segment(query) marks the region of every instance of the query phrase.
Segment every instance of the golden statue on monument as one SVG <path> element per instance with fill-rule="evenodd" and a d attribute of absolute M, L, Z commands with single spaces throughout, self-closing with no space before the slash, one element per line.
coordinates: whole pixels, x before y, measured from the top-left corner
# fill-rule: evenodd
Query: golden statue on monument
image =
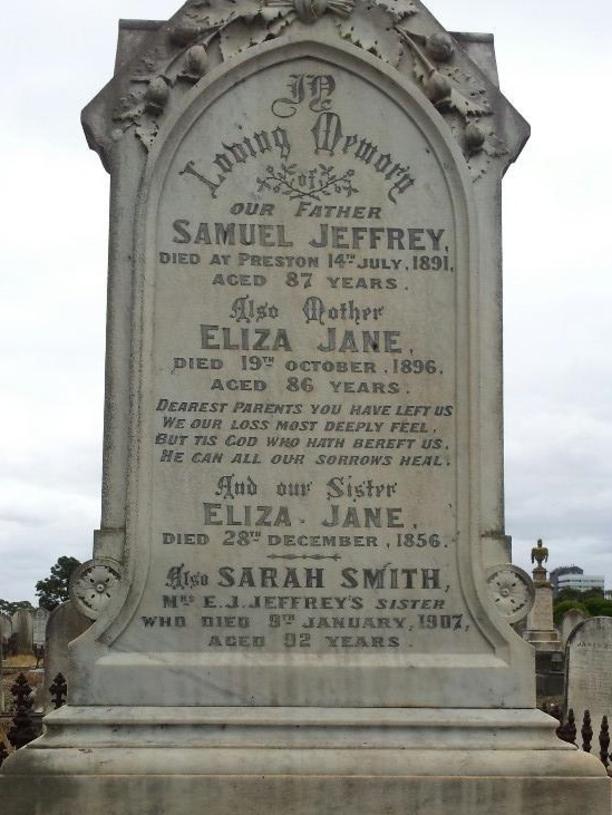
<path fill-rule="evenodd" d="M 531 560 L 532 564 L 537 561 L 538 568 L 542 568 L 542 564 L 547 562 L 549 558 L 549 550 L 543 546 L 543 540 L 539 539 L 537 542 L 537 546 L 532 548 L 531 556 Z"/>

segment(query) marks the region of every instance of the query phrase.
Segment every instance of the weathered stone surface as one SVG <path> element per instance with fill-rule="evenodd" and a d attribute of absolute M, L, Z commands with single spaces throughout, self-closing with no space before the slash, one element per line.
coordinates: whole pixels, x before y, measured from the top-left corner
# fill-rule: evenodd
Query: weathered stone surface
<path fill-rule="evenodd" d="M 388 812 L 415 815 L 491 815 L 492 811 L 513 815 L 568 813 L 580 801 L 590 814 L 609 815 L 610 784 L 599 761 L 554 737 L 555 720 L 538 711 L 381 710 L 189 708 L 143 709 L 116 708 L 95 710 L 67 707 L 47 716 L 47 751 L 41 741 L 31 744 L 6 765 L 3 791 L 21 790 L 22 798 L 9 797 L 11 815 L 56 812 L 76 812 L 88 801 L 91 815 L 103 815 L 103 802 L 112 807 L 113 815 L 173 813 L 204 807 L 211 813 L 247 812 L 256 815 L 267 813 L 357 812 L 361 815 L 377 815 L 383 805 Z M 74 750 L 75 731 L 82 749 Z M 45 778 L 37 777 L 42 766 Z"/>
<path fill-rule="evenodd" d="M 527 629 L 524 636 L 536 649 L 544 651 L 559 651 L 562 647 L 560 637 L 554 626 L 553 619 L 553 603 L 552 588 L 547 584 L 536 584 L 534 606 L 527 619 Z"/>
<path fill-rule="evenodd" d="M 455 137 L 413 83 L 405 84 L 380 61 L 342 45 L 324 24 L 317 35 L 300 29 L 212 80 L 207 92 L 151 84 L 149 105 L 167 125 L 150 144 L 141 208 L 136 295 L 144 310 L 136 331 L 145 338 L 138 424 L 141 452 L 131 461 L 139 472 L 126 501 L 135 508 L 129 561 L 109 632 L 122 654 L 120 662 L 75 649 L 83 678 L 74 701 L 113 704 L 263 704 L 523 706 L 533 703 L 530 653 L 488 606 L 481 568 L 508 557 L 484 532 L 501 527 L 499 486 L 480 472 L 498 472 L 501 410 L 481 412 L 477 391 L 491 404 L 500 363 L 489 350 L 498 346 L 497 298 L 488 306 L 478 305 L 500 282 L 477 277 L 480 254 L 497 259 L 500 239 L 494 227 L 475 235 L 475 207 L 490 213 L 502 170 L 525 137 L 525 126 L 513 110 L 489 123 L 506 127 L 507 154 L 487 158 L 491 172 L 475 184 Z M 109 469 L 124 455 L 123 426 L 109 440 Z M 154 642 L 146 683 L 134 681 L 145 649 Z M 93 132 L 109 91 L 85 115 Z M 483 373 L 470 354 L 482 343 L 487 350 Z M 483 461 L 478 435 L 497 438 Z M 125 133 L 114 149 L 142 151 Z M 116 495 L 112 511 L 120 513 L 127 497 Z M 411 78 L 418 52 L 409 45 Z M 507 663 L 494 655 L 500 647 L 511 656 Z M 377 113 L 363 120 L 362 106 Z M 103 536 L 96 556 L 106 554 Z"/>
<path fill-rule="evenodd" d="M 41 647 L 45 645 L 47 624 L 50 612 L 46 609 L 42 608 L 37 608 L 32 614 L 32 642 L 35 647 Z"/>
<path fill-rule="evenodd" d="M 80 636 L 91 625 L 91 621 L 86 617 L 78 612 L 70 600 L 57 607 L 51 614 L 48 621 L 46 633 L 45 658 L 45 689 L 44 704 L 47 709 L 51 709 L 51 700 L 49 690 L 58 674 L 62 674 L 66 680 L 69 688 L 73 682 L 73 674 L 70 662 L 69 644 Z"/>
<path fill-rule="evenodd" d="M 33 654 L 33 628 L 32 611 L 28 609 L 18 609 L 12 616 L 13 633 L 17 635 L 17 650 L 19 654 Z"/>
<path fill-rule="evenodd" d="M 574 628 L 568 639 L 566 647 L 566 710 L 573 708 L 577 721 L 581 722 L 585 709 L 590 711 L 594 730 L 598 731 L 603 716 L 612 717 L 612 618 L 604 617 L 595 617 L 584 621 Z"/>
<path fill-rule="evenodd" d="M 553 618 L 553 590 L 548 578 L 546 569 L 542 564 L 548 560 L 549 552 L 547 548 L 543 546 L 543 541 L 539 540 L 536 547 L 532 548 L 532 562 L 537 564 L 532 571 L 535 590 L 535 601 L 531 610 L 527 617 L 527 625 L 523 636 L 540 652 L 553 652 L 560 651 L 562 647 L 559 634 L 555 628 Z"/>
<path fill-rule="evenodd" d="M 578 624 L 588 619 L 589 619 L 588 615 L 578 609 L 571 609 L 563 615 L 560 626 L 560 633 L 562 644 L 565 647 L 571 634 Z"/>
<path fill-rule="evenodd" d="M 6 614 L 0 614 L 0 641 L 7 641 L 13 633 L 13 628 L 12 621 L 11 617 Z"/>

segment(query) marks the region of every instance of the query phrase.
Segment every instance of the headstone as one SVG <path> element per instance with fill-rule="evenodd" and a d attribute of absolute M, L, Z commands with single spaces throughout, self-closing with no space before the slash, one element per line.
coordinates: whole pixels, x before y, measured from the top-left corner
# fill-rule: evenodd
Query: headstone
<path fill-rule="evenodd" d="M 12 621 L 10 616 L 6 614 L 2 613 L 0 616 L 0 643 L 6 644 L 13 632 Z"/>
<path fill-rule="evenodd" d="M 46 629 L 49 616 L 49 610 L 42 608 L 38 608 L 32 613 L 33 636 L 33 645 L 37 648 L 44 647 L 46 638 Z"/>
<path fill-rule="evenodd" d="M 566 647 L 566 710 L 573 709 L 577 721 L 581 722 L 585 711 L 590 710 L 594 730 L 598 730 L 603 716 L 612 717 L 612 617 L 594 617 L 579 623 L 569 636 Z"/>
<path fill-rule="evenodd" d="M 9 640 L 12 634 L 12 622 L 10 617 L 6 614 L 0 612 L 0 713 L 4 712 L 6 708 L 6 701 L 5 684 L 3 680 L 3 673 L 4 661 L 8 653 L 8 648 Z M 2 745 L 2 733 L 0 729 L 0 745 Z"/>
<path fill-rule="evenodd" d="M 62 674 L 70 687 L 72 683 L 72 672 L 69 655 L 69 644 L 80 636 L 91 625 L 91 621 L 77 610 L 72 602 L 68 601 L 58 606 L 52 611 L 47 624 L 45 650 L 45 685 L 44 704 L 48 710 L 51 706 L 49 689 L 58 674 Z"/>
<path fill-rule="evenodd" d="M 33 652 L 33 626 L 32 609 L 20 608 L 15 611 L 12 617 L 13 634 L 16 634 L 17 653 L 20 655 L 31 655 Z"/>
<path fill-rule="evenodd" d="M 578 609 L 571 609 L 563 615 L 560 626 L 560 634 L 563 646 L 565 647 L 571 634 L 577 625 L 589 618 L 589 616 Z"/>
<path fill-rule="evenodd" d="M 74 670 L 69 705 L 47 716 L 43 739 L 10 758 L 4 769 L 11 798 L 34 809 L 43 793 L 47 815 L 62 812 L 66 802 L 90 814 L 177 813 L 204 806 L 208 812 L 400 814 L 459 815 L 572 814 L 578 803 L 595 815 L 609 811 L 609 782 L 597 760 L 559 747 L 553 720 L 535 709 L 532 650 L 509 626 L 529 609 L 530 579 L 510 565 L 502 501 L 501 239 L 498 222 L 501 179 L 528 137 L 528 126 L 499 92 L 491 37 L 449 34 L 417 0 L 357 1 L 187 2 L 167 25 L 129 23 L 120 36 L 117 75 L 83 113 L 87 137 L 112 174 L 109 314 L 102 529 L 95 536 L 93 560 L 78 567 L 70 583 L 73 602 L 96 623 L 70 649 Z"/>

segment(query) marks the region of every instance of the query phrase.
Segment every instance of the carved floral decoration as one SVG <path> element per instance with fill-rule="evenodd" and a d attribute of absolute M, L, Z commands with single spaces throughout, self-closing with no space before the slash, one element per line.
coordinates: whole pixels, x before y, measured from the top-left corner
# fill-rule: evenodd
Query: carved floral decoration
<path fill-rule="evenodd" d="M 487 576 L 487 586 L 489 595 L 499 614 L 511 623 L 517 622 L 527 616 L 533 606 L 535 598 L 534 586 L 529 576 L 521 569 L 511 564 L 505 564 L 489 569 Z"/>
<path fill-rule="evenodd" d="M 122 575 L 120 564 L 113 560 L 100 558 L 82 563 L 74 572 L 71 577 L 69 587 L 70 597 L 81 613 L 93 620 L 97 619 L 108 605 L 119 587 Z"/>
<path fill-rule="evenodd" d="M 322 164 L 307 170 L 301 170 L 294 164 L 290 165 L 282 164 L 278 169 L 273 166 L 266 167 L 266 176 L 257 178 L 258 193 L 265 189 L 277 194 L 287 196 L 292 200 L 321 201 L 323 197 L 333 195 L 343 195 L 350 197 L 359 191 L 352 183 L 355 171 L 350 169 L 341 174 L 336 173 L 333 166 L 329 166 Z"/>
<path fill-rule="evenodd" d="M 165 110 L 175 87 L 195 84 L 207 73 L 210 64 L 228 60 L 247 49 L 277 37 L 295 21 L 312 25 L 325 16 L 330 19 L 341 37 L 402 71 L 409 70 L 431 102 L 446 119 L 462 149 L 475 180 L 483 175 L 493 159 L 507 153 L 507 148 L 495 134 L 492 112 L 486 90 L 477 80 L 462 69 L 454 41 L 447 33 L 436 28 L 429 34 L 412 32 L 411 23 L 419 13 L 419 7 L 411 0 L 237 0 L 190 0 L 164 29 L 168 39 L 148 51 L 133 68 L 129 92 L 123 96 L 114 112 L 114 119 L 118 126 L 113 135 L 119 139 L 125 130 L 134 127 L 137 135 L 148 150 L 160 129 L 158 122 Z M 213 49 L 216 59 L 209 59 Z"/>

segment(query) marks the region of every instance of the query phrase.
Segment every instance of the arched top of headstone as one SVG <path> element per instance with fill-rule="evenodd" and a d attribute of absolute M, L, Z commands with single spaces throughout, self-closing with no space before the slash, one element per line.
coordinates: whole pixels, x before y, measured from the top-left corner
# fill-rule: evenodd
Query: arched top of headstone
<path fill-rule="evenodd" d="M 578 625 L 589 618 L 587 614 L 578 609 L 574 608 L 568 611 L 564 614 L 558 627 L 563 645 L 565 647 L 570 636 Z"/>
<path fill-rule="evenodd" d="M 189 89 L 226 64 L 271 41 L 308 39 L 353 46 L 375 57 L 415 85 L 443 117 L 462 150 L 472 177 L 477 180 L 496 164 L 498 177 L 515 160 L 529 135 L 528 125 L 499 91 L 491 35 L 449 34 L 418 0 L 243 0 L 189 0 L 168 22 L 130 21 L 122 22 L 115 76 L 83 112 L 83 122 L 90 146 L 99 153 L 106 167 L 110 169 L 114 147 L 126 138 L 137 138 L 149 150 L 168 116 Z"/>
<path fill-rule="evenodd" d="M 579 646 L 581 642 L 586 641 L 589 637 L 594 636 L 601 639 L 607 647 L 609 641 L 610 650 L 612 653 L 612 617 L 602 616 L 597 616 L 584 619 L 576 625 L 568 639 L 566 647 Z"/>

